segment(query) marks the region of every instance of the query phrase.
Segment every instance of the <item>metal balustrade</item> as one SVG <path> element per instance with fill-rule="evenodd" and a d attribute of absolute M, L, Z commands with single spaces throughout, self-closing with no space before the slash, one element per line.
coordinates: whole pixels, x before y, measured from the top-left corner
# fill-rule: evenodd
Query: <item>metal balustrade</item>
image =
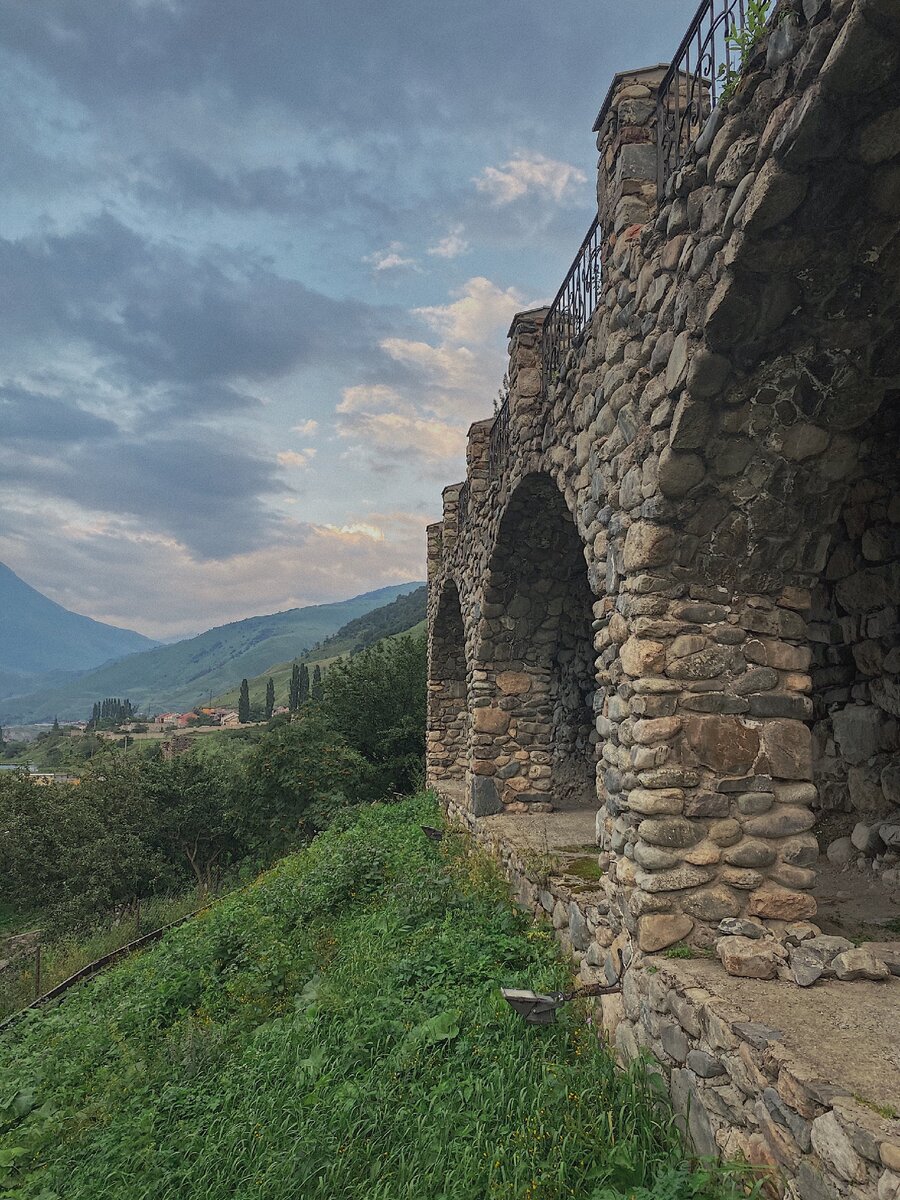
<path fill-rule="evenodd" d="M 497 413 L 490 431 L 489 446 L 489 476 L 492 481 L 498 480 L 502 474 L 507 462 L 510 443 L 510 407 L 508 397 L 504 401 Z"/>
<path fill-rule="evenodd" d="M 599 218 L 595 217 L 557 294 L 549 309 L 543 324 L 541 343 L 542 380 L 543 392 L 546 397 L 549 386 L 558 379 L 563 369 L 568 352 L 582 337 L 599 302 L 602 292 L 601 232 Z"/>
<path fill-rule="evenodd" d="M 657 102 L 658 188 L 661 196 L 667 181 L 683 162 L 687 152 L 700 133 L 714 107 L 732 87 L 743 66 L 742 36 L 748 25 L 748 15 L 754 0 L 703 0 L 698 9 L 658 89 Z M 764 10 L 757 12 L 757 19 L 764 17 Z"/>

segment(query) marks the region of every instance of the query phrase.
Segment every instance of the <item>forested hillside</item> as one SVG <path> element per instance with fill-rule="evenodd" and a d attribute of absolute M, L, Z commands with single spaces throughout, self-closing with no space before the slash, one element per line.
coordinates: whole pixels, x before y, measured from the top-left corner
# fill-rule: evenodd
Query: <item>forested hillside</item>
<path fill-rule="evenodd" d="M 350 621 L 298 659 L 275 664 L 262 673 L 248 680 L 251 708 L 258 709 L 263 708 L 268 680 L 272 678 L 277 704 L 286 703 L 290 679 L 294 661 L 301 661 L 312 667 L 316 664 L 327 666 L 340 656 L 357 653 L 384 638 L 405 634 L 412 636 L 424 635 L 427 598 L 427 587 L 421 586 L 389 603 Z M 212 700 L 215 705 L 230 707 L 237 707 L 239 696 L 239 682 Z"/>
<path fill-rule="evenodd" d="M 254 677 L 272 664 L 301 655 L 351 621 L 418 587 L 412 582 L 383 588 L 337 603 L 311 606 L 247 619 L 212 629 L 198 636 L 132 656 L 122 662 L 87 673 L 68 683 L 0 704 L 0 723 L 19 723 L 87 718 L 98 696 L 128 696 L 140 711 L 186 710 L 202 703 L 244 677 Z"/>

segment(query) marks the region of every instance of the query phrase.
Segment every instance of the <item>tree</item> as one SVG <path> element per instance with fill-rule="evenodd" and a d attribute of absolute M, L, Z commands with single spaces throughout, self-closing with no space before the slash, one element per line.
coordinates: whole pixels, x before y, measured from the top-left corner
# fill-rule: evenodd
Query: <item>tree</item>
<path fill-rule="evenodd" d="M 235 805 L 236 818 L 242 822 L 242 833 L 246 840 L 269 853 L 287 848 L 329 824 L 337 809 L 375 797 L 374 774 L 370 765 L 331 728 L 317 706 L 306 706 L 292 722 L 278 725 L 266 732 L 244 761 L 243 780 L 239 787 L 241 802 Z"/>
<path fill-rule="evenodd" d="M 275 705 L 275 690 L 273 678 L 269 677 L 266 688 L 265 709 L 265 719 L 269 721 L 272 717 Z"/>
<path fill-rule="evenodd" d="M 424 638 L 405 637 L 379 643 L 347 659 L 341 659 L 329 670 L 325 684 L 324 715 L 333 727 L 378 770 L 382 791 L 408 792 L 421 783 L 424 752 L 426 675 Z"/>
<path fill-rule="evenodd" d="M 290 712 L 294 713 L 298 710 L 300 703 L 300 667 L 298 663 L 294 662 L 292 670 L 289 688 L 289 698 L 288 707 Z"/>
<path fill-rule="evenodd" d="M 310 680 L 308 666 L 304 663 L 300 665 L 299 692 L 299 704 L 302 705 L 308 701 L 310 692 Z"/>
<path fill-rule="evenodd" d="M 248 680 L 245 678 L 241 680 L 238 704 L 238 718 L 241 723 L 247 723 L 250 719 L 250 708 L 249 687 Z"/>
<path fill-rule="evenodd" d="M 324 689 L 322 673 L 319 664 L 315 664 L 310 689 L 310 696 L 313 701 L 321 701 L 324 697 Z"/>
<path fill-rule="evenodd" d="M 145 765 L 142 782 L 150 805 L 155 813 L 158 842 L 168 860 L 189 867 L 200 892 L 211 890 L 221 869 L 241 853 L 242 847 L 235 833 L 236 820 L 231 805 L 234 764 L 220 754 L 188 754 Z"/>

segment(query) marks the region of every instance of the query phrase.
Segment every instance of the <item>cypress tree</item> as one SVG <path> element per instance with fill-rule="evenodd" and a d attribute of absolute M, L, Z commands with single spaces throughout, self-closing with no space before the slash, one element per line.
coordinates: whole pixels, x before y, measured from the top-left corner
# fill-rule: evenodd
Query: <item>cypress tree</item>
<path fill-rule="evenodd" d="M 310 692 L 310 684 L 309 671 L 307 666 L 304 662 L 300 667 L 299 696 L 299 703 L 302 705 L 308 701 Z"/>
<path fill-rule="evenodd" d="M 250 718 L 250 704 L 248 680 L 245 678 L 241 680 L 238 704 L 238 718 L 241 723 L 247 723 Z"/>
<path fill-rule="evenodd" d="M 324 689 L 321 670 L 319 664 L 316 664 L 314 668 L 310 690 L 310 696 L 315 701 L 321 701 L 324 697 Z"/>
<path fill-rule="evenodd" d="M 270 677 L 267 682 L 265 704 L 265 719 L 269 721 L 272 717 L 275 704 L 275 695 L 274 680 Z"/>
<path fill-rule="evenodd" d="M 292 714 L 298 710 L 300 702 L 300 668 L 296 661 L 293 665 L 292 670 L 289 688 L 289 710 Z"/>

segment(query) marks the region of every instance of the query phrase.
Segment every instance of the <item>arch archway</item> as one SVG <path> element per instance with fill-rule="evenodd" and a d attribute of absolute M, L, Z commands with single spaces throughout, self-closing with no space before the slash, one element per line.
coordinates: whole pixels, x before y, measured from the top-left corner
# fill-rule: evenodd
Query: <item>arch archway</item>
<path fill-rule="evenodd" d="M 432 628 L 429 649 L 428 695 L 428 764 L 429 784 L 442 790 L 457 793 L 461 799 L 468 766 L 468 750 L 467 667 L 465 647 L 465 635 L 459 591 L 454 581 L 448 581 L 441 592 Z"/>
<path fill-rule="evenodd" d="M 588 584 L 583 545 L 561 493 L 547 474 L 532 474 L 519 484 L 502 518 L 490 563 L 485 591 L 473 689 L 473 770 L 492 781 L 499 804 L 597 807 L 596 740 L 593 704 L 596 681 L 592 635 L 593 597 Z"/>

